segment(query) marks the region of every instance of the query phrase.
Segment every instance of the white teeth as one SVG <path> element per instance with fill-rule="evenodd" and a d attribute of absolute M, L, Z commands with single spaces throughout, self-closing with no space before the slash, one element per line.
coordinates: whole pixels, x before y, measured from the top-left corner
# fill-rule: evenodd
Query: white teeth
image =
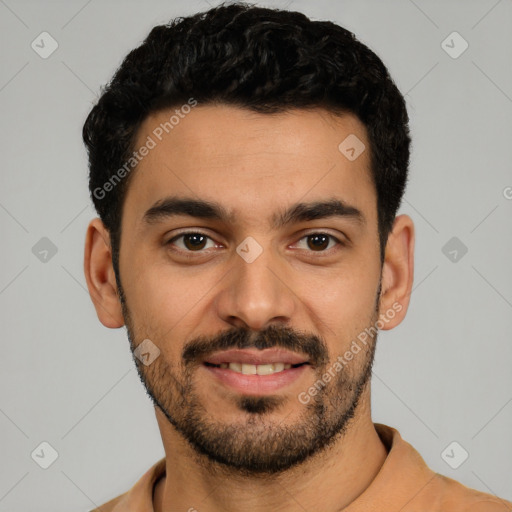
<path fill-rule="evenodd" d="M 276 363 L 274 364 L 275 370 L 275 372 L 280 372 L 284 370 L 284 364 L 282 363 Z"/>
<path fill-rule="evenodd" d="M 257 374 L 257 369 L 256 365 L 248 364 L 242 364 L 241 367 L 242 367 L 241 370 L 242 374 L 246 375 L 250 375 Z"/>
<path fill-rule="evenodd" d="M 228 365 L 229 369 L 230 369 L 239 373 L 242 373 L 242 365 L 238 363 L 229 363 Z"/>
<path fill-rule="evenodd" d="M 238 373 L 241 373 L 245 375 L 269 375 L 280 372 L 291 368 L 292 364 L 277 363 L 263 364 L 259 365 L 234 363 L 224 363 L 220 364 L 220 368 L 228 368 Z"/>
<path fill-rule="evenodd" d="M 261 364 L 263 365 L 258 365 L 256 366 L 256 370 L 258 375 L 268 375 L 274 373 L 274 371 L 279 371 L 281 370 L 277 370 L 277 363 L 276 365 L 272 364 Z"/>

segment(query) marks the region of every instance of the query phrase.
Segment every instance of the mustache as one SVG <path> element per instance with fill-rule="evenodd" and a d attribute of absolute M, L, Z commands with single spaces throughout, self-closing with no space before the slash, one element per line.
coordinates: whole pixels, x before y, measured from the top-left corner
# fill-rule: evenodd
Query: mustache
<path fill-rule="evenodd" d="M 326 343 L 323 339 L 315 335 L 295 331 L 288 327 L 280 327 L 271 325 L 264 330 L 256 332 L 244 327 L 234 328 L 221 333 L 213 338 L 200 336 L 186 344 L 182 352 L 182 357 L 186 365 L 194 364 L 215 352 L 233 349 L 239 349 L 254 348 L 260 350 L 272 348 L 281 348 L 300 353 L 306 354 L 311 364 L 318 366 L 325 365 L 328 361 L 328 352 Z"/>

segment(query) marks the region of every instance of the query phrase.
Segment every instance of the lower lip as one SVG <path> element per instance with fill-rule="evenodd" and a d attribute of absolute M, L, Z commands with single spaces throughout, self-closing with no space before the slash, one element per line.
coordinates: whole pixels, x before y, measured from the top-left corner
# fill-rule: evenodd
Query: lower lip
<path fill-rule="evenodd" d="M 307 370 L 309 365 L 304 365 L 293 368 L 294 367 L 269 375 L 245 375 L 229 369 L 225 369 L 218 367 L 209 366 L 202 364 L 203 368 L 212 374 L 218 380 L 230 388 L 240 393 L 247 395 L 259 395 L 271 393 L 284 388 L 294 382 Z"/>

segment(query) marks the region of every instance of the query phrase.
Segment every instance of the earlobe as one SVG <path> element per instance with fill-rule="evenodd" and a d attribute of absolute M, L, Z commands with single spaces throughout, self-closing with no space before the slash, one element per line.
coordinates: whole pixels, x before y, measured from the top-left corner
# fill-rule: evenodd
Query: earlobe
<path fill-rule="evenodd" d="M 102 324 L 110 328 L 118 328 L 124 326 L 124 320 L 120 301 L 117 292 L 117 286 L 113 267 L 109 233 L 99 218 L 95 218 L 89 223 L 86 234 L 84 256 L 84 271 L 88 289 L 99 319 Z"/>
<path fill-rule="evenodd" d="M 396 217 L 392 231 L 387 240 L 382 276 L 382 288 L 379 313 L 382 320 L 383 330 L 391 329 L 400 323 L 405 317 L 409 303 L 413 283 L 414 271 L 414 225 L 412 219 L 406 215 Z"/>

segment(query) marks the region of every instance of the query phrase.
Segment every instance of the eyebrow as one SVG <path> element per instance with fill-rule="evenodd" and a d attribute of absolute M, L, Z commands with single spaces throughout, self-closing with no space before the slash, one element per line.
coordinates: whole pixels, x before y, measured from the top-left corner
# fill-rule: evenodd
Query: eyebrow
<path fill-rule="evenodd" d="M 175 216 L 187 216 L 202 219 L 218 221 L 225 223 L 233 223 L 235 219 L 234 214 L 228 212 L 225 207 L 216 202 L 183 197 L 167 197 L 158 201 L 146 211 L 143 217 L 143 222 L 149 226 Z M 275 230 L 290 225 L 301 222 L 334 217 L 346 218 L 364 226 L 367 222 L 361 210 L 337 198 L 328 200 L 305 203 L 296 203 L 282 212 L 275 213 L 271 219 L 271 228 Z"/>

